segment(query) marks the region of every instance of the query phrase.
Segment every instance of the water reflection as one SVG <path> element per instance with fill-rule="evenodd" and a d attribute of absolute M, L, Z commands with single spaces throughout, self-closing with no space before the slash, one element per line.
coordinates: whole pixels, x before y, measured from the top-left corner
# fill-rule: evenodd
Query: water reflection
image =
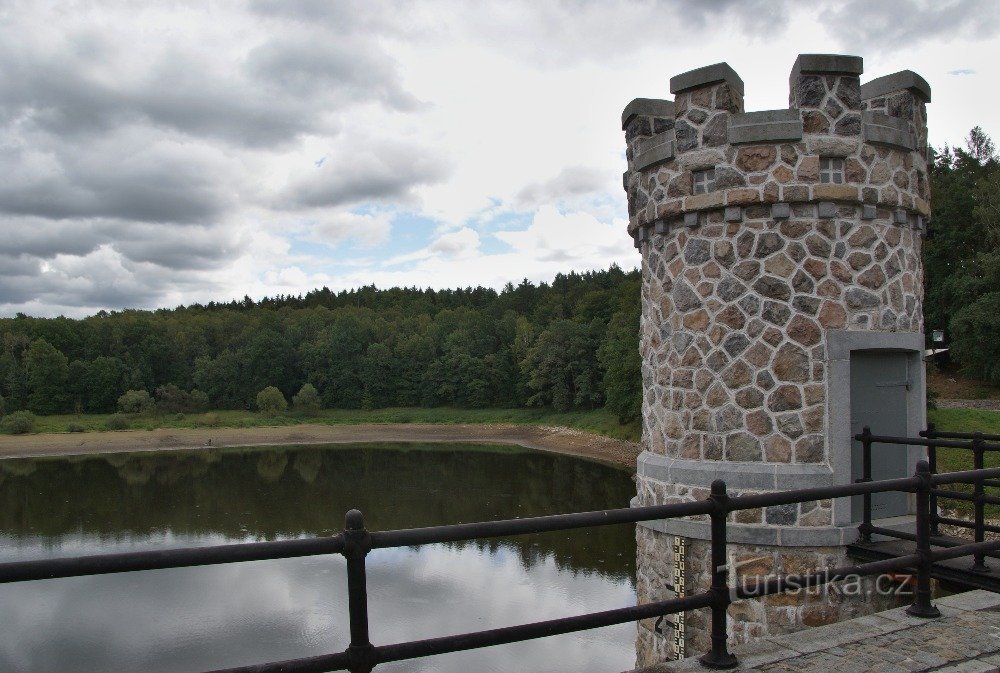
<path fill-rule="evenodd" d="M 6 560 L 330 534 L 341 528 L 345 510 L 359 506 L 372 529 L 401 528 L 624 506 L 635 489 L 626 472 L 576 459 L 497 447 L 411 446 L 363 448 L 297 447 L 153 454 L 124 454 L 87 458 L 0 461 L 0 559 Z M 318 557 L 0 586 L 0 671 L 193 671 L 342 650 L 347 640 L 345 571 L 341 557 Z M 368 569 L 372 638 L 377 643 L 437 636 L 634 604 L 634 532 L 628 525 L 479 542 L 371 552 Z M 388 671 L 614 671 L 632 665 L 634 626 L 629 625 L 379 667 Z"/>

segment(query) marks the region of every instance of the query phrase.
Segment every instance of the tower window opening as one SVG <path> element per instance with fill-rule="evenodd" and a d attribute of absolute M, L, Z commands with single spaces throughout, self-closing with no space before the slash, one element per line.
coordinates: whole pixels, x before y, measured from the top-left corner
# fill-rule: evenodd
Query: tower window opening
<path fill-rule="evenodd" d="M 820 157 L 820 183 L 840 184 L 844 183 L 844 159 L 833 157 Z"/>
<path fill-rule="evenodd" d="M 711 168 L 703 170 L 694 171 L 692 175 L 693 185 L 693 194 L 699 194 L 715 190 L 715 169 Z"/>

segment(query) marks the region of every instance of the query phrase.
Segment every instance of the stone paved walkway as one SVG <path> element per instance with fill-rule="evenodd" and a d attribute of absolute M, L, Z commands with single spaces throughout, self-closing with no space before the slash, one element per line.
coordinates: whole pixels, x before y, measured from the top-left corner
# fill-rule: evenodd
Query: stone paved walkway
<path fill-rule="evenodd" d="M 935 602 L 943 614 L 943 618 L 928 620 L 909 617 L 902 608 L 829 626 L 813 628 L 794 634 L 769 638 L 733 649 L 740 661 L 739 671 L 747 673 L 920 673 L 1000 673 L 1000 595 L 984 591 L 973 591 L 948 597 Z M 635 673 L 703 673 L 709 670 L 701 666 L 694 657 L 682 661 L 662 664 Z"/>

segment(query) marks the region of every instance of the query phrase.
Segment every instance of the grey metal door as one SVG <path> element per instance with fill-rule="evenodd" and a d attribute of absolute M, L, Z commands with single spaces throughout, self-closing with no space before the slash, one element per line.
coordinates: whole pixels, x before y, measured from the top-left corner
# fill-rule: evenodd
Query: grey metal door
<path fill-rule="evenodd" d="M 852 351 L 850 364 L 851 424 L 851 436 L 861 432 L 866 424 L 875 435 L 907 436 L 907 397 L 911 383 L 908 354 L 903 352 L 883 351 Z M 907 446 L 874 444 L 872 450 L 872 476 L 875 480 L 907 477 Z M 872 496 L 872 519 L 903 515 L 907 513 L 906 493 L 879 493 Z M 852 441 L 852 480 L 862 477 L 862 447 L 860 442 Z M 856 496 L 852 501 L 852 518 L 859 521 L 862 516 L 862 498 Z"/>

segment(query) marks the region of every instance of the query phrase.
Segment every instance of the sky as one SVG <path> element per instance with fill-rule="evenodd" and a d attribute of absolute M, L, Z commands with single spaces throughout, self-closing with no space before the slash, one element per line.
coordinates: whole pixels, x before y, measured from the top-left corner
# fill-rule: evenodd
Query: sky
<path fill-rule="evenodd" d="M 764 0 L 413 2 L 290 0 L 159 2 L 0 0 L 0 315 L 83 316 L 102 310 L 163 307 L 364 286 L 460 287 L 551 280 L 555 273 L 637 266 L 639 259 L 626 232 L 627 211 L 620 177 L 626 167 L 619 113 L 633 97 L 668 98 L 670 76 L 724 60 L 745 80 L 747 111 L 787 107 L 788 73 L 798 53 L 846 53 L 864 57 L 863 81 L 908 68 L 928 79 L 934 94 L 928 113 L 932 146 L 959 145 L 974 125 L 1000 140 L 1000 12 L 994 0 L 841 0 L 835 3 Z"/>

